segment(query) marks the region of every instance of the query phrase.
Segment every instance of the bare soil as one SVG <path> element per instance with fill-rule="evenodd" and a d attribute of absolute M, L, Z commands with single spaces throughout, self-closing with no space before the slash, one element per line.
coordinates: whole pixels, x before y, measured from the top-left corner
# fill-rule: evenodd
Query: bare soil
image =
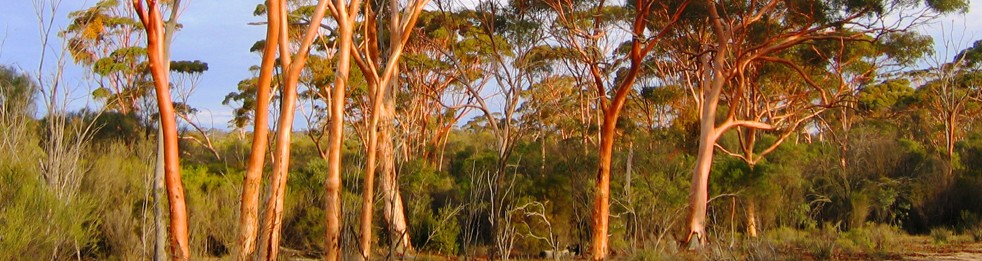
<path fill-rule="evenodd" d="M 931 260 L 982 260 L 982 243 L 978 242 L 957 242 L 945 244 L 936 244 L 925 238 L 920 244 L 913 245 L 903 256 L 902 260 L 922 260 L 926 261 Z"/>

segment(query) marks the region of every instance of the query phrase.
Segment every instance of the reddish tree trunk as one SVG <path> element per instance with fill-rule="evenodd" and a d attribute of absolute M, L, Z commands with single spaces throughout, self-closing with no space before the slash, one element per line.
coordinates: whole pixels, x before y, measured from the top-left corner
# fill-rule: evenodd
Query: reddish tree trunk
<path fill-rule="evenodd" d="M 243 183 L 239 224 L 239 233 L 237 241 L 237 260 L 243 261 L 251 259 L 256 247 L 255 242 L 258 230 L 258 205 L 263 167 L 268 145 L 268 110 L 270 99 L 273 68 L 275 63 L 277 47 L 276 43 L 279 37 L 280 10 L 281 4 L 278 0 L 270 0 L 267 14 L 268 18 L 266 42 L 263 54 L 257 92 L 257 100 L 254 125 L 253 142 Z"/>
<path fill-rule="evenodd" d="M 613 144 L 616 128 L 616 118 L 607 116 L 604 120 L 601 131 L 601 135 L 599 159 L 599 164 L 594 199 L 593 218 L 592 251 L 594 260 L 601 260 L 605 259 L 608 248 L 607 242 L 609 218 L 610 174 Z"/>
<path fill-rule="evenodd" d="M 295 60 L 290 62 L 287 42 L 288 32 L 286 28 L 285 2 L 280 2 L 279 15 L 279 45 L 281 62 L 286 74 L 283 89 L 283 96 L 280 115 L 276 137 L 277 142 L 274 154 L 273 173 L 271 177 L 271 191 L 263 227 L 264 239 L 263 246 L 267 253 L 264 257 L 268 260 L 276 260 L 278 253 L 284 200 L 288 175 L 290 155 L 292 127 L 294 119 L 297 96 L 297 90 L 300 74 L 304 67 L 312 44 L 319 28 L 319 24 L 311 24 L 307 29 Z M 327 0 L 321 0 L 314 11 L 312 21 L 322 21 L 327 8 Z"/>
<path fill-rule="evenodd" d="M 154 83 L 160 117 L 160 127 L 162 132 L 163 142 L 164 174 L 170 209 L 170 228 L 172 260 L 190 260 L 190 250 L 188 242 L 187 211 L 183 186 L 180 174 L 178 138 L 175 112 L 170 94 L 169 83 L 169 62 L 166 57 L 165 37 L 164 24 L 157 2 L 153 0 L 147 0 L 146 7 L 141 0 L 134 0 L 132 4 L 146 30 L 147 36 L 147 49 L 150 68 Z"/>

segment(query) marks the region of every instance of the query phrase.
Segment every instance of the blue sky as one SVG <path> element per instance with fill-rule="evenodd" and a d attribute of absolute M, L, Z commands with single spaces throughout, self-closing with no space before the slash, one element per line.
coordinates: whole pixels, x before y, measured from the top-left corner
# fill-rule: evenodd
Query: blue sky
<path fill-rule="evenodd" d="M 251 16 L 255 6 L 263 0 L 184 0 L 188 5 L 179 20 L 185 27 L 175 35 L 171 57 L 176 60 L 200 60 L 209 64 L 209 71 L 203 75 L 199 87 L 189 101 L 191 105 L 200 109 L 199 119 L 204 127 L 227 129 L 231 109 L 220 103 L 227 93 L 235 90 L 238 81 L 250 76 L 249 67 L 259 63 L 259 56 L 248 51 L 254 42 L 264 37 L 264 26 L 248 25 L 264 18 Z M 15 66 L 29 72 L 36 72 L 40 50 L 38 27 L 32 0 L 4 0 L 4 7 L 0 13 L 0 64 Z M 976 1 L 971 4 L 970 12 L 964 16 L 959 15 L 943 17 L 918 30 L 933 36 L 937 42 L 943 35 L 963 42 L 955 44 L 963 49 L 982 36 L 982 2 Z M 92 88 L 83 77 L 82 69 L 69 63 L 64 82 L 75 89 L 73 96 L 81 102 L 76 102 L 77 106 L 85 106 L 85 101 Z M 56 30 L 65 27 L 67 13 L 93 5 L 97 0 L 63 0 L 56 16 Z M 953 50 L 947 53 L 958 52 Z"/>
<path fill-rule="evenodd" d="M 249 48 L 258 40 L 264 38 L 264 26 L 248 25 L 248 23 L 262 20 L 264 18 L 251 16 L 258 1 L 221 0 L 184 0 L 188 5 L 179 20 L 185 26 L 175 36 L 172 48 L 172 60 L 200 60 L 209 64 L 209 71 L 202 76 L 199 86 L 189 100 L 189 104 L 200 109 L 199 119 L 204 126 L 225 129 L 230 118 L 230 108 L 220 103 L 227 93 L 235 90 L 238 82 L 251 76 L 248 67 L 259 63 L 259 56 L 249 52 Z M 37 71 L 40 43 L 36 14 L 31 0 L 4 0 L 5 8 L 0 13 L 0 39 L 3 43 L 0 53 L 0 64 L 15 66 L 32 73 Z M 79 100 L 84 100 L 91 90 L 83 77 L 82 68 L 69 63 L 64 82 L 75 89 L 72 96 Z M 96 0 L 81 1 L 64 0 L 56 15 L 55 30 L 67 26 L 67 13 L 96 4 Z M 76 106 L 85 106 L 85 102 L 76 102 Z"/>

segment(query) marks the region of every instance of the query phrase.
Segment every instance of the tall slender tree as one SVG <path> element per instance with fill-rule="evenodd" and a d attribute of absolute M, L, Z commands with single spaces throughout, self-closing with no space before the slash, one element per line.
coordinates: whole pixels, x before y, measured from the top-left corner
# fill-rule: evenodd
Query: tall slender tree
<path fill-rule="evenodd" d="M 271 86 L 276 59 L 277 43 L 281 33 L 280 29 L 282 0 L 268 0 L 267 5 L 267 25 L 266 40 L 264 45 L 260 73 L 256 90 L 254 127 L 251 150 L 244 177 L 238 231 L 236 259 L 242 261 L 252 259 L 256 249 L 256 238 L 258 231 L 259 197 L 260 193 L 262 173 L 268 145 L 269 123 L 268 114 L 270 99 L 272 93 Z"/>
<path fill-rule="evenodd" d="M 956 151 L 956 143 L 963 139 L 973 120 L 982 114 L 982 72 L 978 69 L 982 55 L 982 41 L 976 41 L 972 46 L 960 51 L 948 61 L 944 61 L 945 58 L 935 58 L 931 68 L 913 73 L 914 77 L 925 83 L 915 92 L 919 105 L 928 112 L 929 117 L 941 127 L 941 138 L 933 139 L 941 150 L 943 158 L 948 161 L 948 165 L 945 182 L 951 182 L 954 178 L 953 173 L 960 163 Z M 946 56 L 949 48 L 956 48 L 947 39 L 944 47 Z"/>
<path fill-rule="evenodd" d="M 353 47 L 356 18 L 360 16 L 361 0 L 353 0 L 349 2 L 342 0 L 322 0 L 318 7 L 323 4 L 330 8 L 331 14 L 337 22 L 337 64 L 334 84 L 331 91 L 328 154 L 328 172 L 324 185 L 326 197 L 325 203 L 326 219 L 326 260 L 341 260 L 341 207 L 342 203 L 341 192 L 341 158 L 343 139 L 345 98 L 350 72 L 352 53 L 356 51 Z M 319 21 L 319 17 L 313 21 Z"/>
<path fill-rule="evenodd" d="M 321 26 L 319 22 L 324 18 L 328 5 L 328 0 L 320 0 L 314 9 L 311 19 L 308 24 L 298 51 L 295 55 L 291 55 L 288 30 L 286 1 L 279 1 L 279 30 L 277 42 L 279 49 L 281 66 L 284 70 L 284 82 L 282 90 L 280 114 L 277 128 L 273 170 L 271 177 L 270 199 L 267 203 L 265 219 L 262 229 L 263 234 L 260 248 L 266 251 L 260 253 L 268 260 L 275 260 L 278 256 L 283 207 L 289 167 L 292 130 L 295 114 L 298 92 L 297 88 L 301 73 L 305 66 L 312 46 Z M 251 153 L 263 153 L 254 151 Z"/>
<path fill-rule="evenodd" d="M 360 247 L 362 259 L 367 260 L 371 258 L 372 219 L 374 198 L 374 181 L 377 160 L 379 135 L 379 121 L 382 115 L 391 115 L 392 111 L 385 111 L 388 106 L 384 106 L 386 97 L 392 84 L 392 78 L 398 78 L 399 61 L 417 20 L 429 0 L 414 0 L 402 10 L 398 0 L 390 0 L 388 4 L 389 34 L 388 55 L 386 59 L 382 61 L 379 35 L 381 35 L 377 21 L 376 14 L 381 14 L 384 8 L 374 6 L 370 2 L 365 4 L 366 28 L 366 34 L 362 36 L 364 43 L 362 48 L 355 48 L 352 56 L 365 77 L 369 90 L 372 95 L 368 126 L 368 140 L 366 146 L 366 167 L 362 206 Z M 386 123 L 385 127 L 390 127 L 392 123 Z M 388 190 L 383 193 L 393 193 Z M 390 157 L 387 161 L 394 160 Z M 389 95 L 388 99 L 394 98 Z"/>
<path fill-rule="evenodd" d="M 593 261 L 607 259 L 610 198 L 610 177 L 612 156 L 618 121 L 622 110 L 638 76 L 643 68 L 645 58 L 656 46 L 665 34 L 679 18 L 689 3 L 688 1 L 655 3 L 656 1 L 637 0 L 627 2 L 625 8 L 632 16 L 629 29 L 630 40 L 623 59 L 628 61 L 628 65 L 618 68 L 612 68 L 605 65 L 609 62 L 597 50 L 603 50 L 599 45 L 600 39 L 609 34 L 609 25 L 616 21 L 604 21 L 612 10 L 602 0 L 594 6 L 585 6 L 577 1 L 557 1 L 549 3 L 557 13 L 560 24 L 567 32 L 560 42 L 579 53 L 580 61 L 587 66 L 599 99 L 599 109 L 604 113 L 600 130 L 599 160 L 594 198 L 592 242 L 591 252 Z M 593 27 L 586 30 L 580 26 L 585 21 Z M 613 89 L 607 85 L 612 82 Z M 623 72 L 615 70 L 623 68 Z"/>
<path fill-rule="evenodd" d="M 138 46 L 144 36 L 140 22 L 134 18 L 134 10 L 125 2 L 114 0 L 101 0 L 91 7 L 70 13 L 71 24 L 59 34 L 66 39 L 68 49 L 77 64 L 85 65 L 97 76 L 99 88 L 92 93 L 98 99 L 104 99 L 106 108 L 125 114 L 141 111 L 139 100 L 148 95 L 150 87 L 146 82 L 146 49 Z"/>
<path fill-rule="evenodd" d="M 154 82 L 160 119 L 160 138 L 163 155 L 163 171 L 170 208 L 170 227 L 172 260 L 187 260 L 191 259 L 188 239 L 187 212 L 183 185 L 180 174 L 179 152 L 175 111 L 171 100 L 169 83 L 169 43 L 176 27 L 175 18 L 179 8 L 171 8 L 172 15 L 170 21 L 165 24 L 160 11 L 161 7 L 156 0 L 133 0 L 132 4 L 146 31 L 147 37 L 147 54 L 150 64 L 150 69 Z"/>

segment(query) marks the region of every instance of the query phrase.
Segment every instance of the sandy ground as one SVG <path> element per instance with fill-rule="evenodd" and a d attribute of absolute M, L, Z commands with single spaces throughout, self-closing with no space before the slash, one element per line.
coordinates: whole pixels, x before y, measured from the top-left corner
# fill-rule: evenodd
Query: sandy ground
<path fill-rule="evenodd" d="M 949 261 L 956 260 L 960 261 L 965 260 L 982 260 L 982 243 L 967 243 L 965 244 L 950 245 L 948 247 L 920 250 L 909 253 L 904 256 L 903 260 L 914 260 L 918 261 L 939 260 L 947 260 Z"/>

